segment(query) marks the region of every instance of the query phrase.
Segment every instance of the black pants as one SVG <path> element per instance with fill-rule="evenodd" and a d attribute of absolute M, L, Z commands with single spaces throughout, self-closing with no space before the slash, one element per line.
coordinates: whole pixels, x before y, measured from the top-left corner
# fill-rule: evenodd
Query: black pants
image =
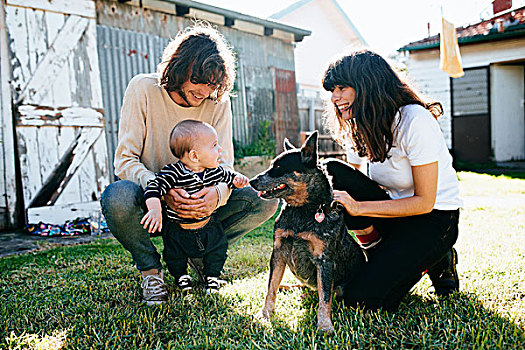
<path fill-rule="evenodd" d="M 382 242 L 368 252 L 369 259 L 345 285 L 344 292 L 345 305 L 354 306 L 358 304 L 370 309 L 382 308 L 387 309 L 396 309 L 401 300 L 422 277 L 425 271 L 429 270 L 441 260 L 456 242 L 458 235 L 459 210 L 446 211 L 434 210 L 428 214 L 391 219 L 363 217 L 352 217 L 346 214 L 345 221 L 349 229 L 361 229 L 372 224 L 376 227 L 382 237 Z M 327 166 L 329 173 L 333 176 L 334 188 L 347 191 L 355 200 L 380 200 L 385 199 L 385 194 L 378 191 L 379 186 L 361 173 L 338 162 Z"/>
<path fill-rule="evenodd" d="M 176 278 L 188 273 L 187 272 L 187 258 L 203 258 L 205 276 L 214 277 L 219 277 L 227 257 L 228 242 L 221 223 L 214 213 L 206 225 L 197 229 L 183 229 L 178 223 L 171 220 L 166 220 L 166 227 L 163 231 L 163 237 L 164 247 L 163 256 L 169 271 Z"/>

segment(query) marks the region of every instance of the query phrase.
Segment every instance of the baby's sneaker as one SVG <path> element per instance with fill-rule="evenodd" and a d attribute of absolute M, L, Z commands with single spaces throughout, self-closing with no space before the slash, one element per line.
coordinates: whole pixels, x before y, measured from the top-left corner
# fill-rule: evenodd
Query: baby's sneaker
<path fill-rule="evenodd" d="M 205 287 L 205 291 L 207 295 L 218 293 L 218 291 L 221 285 L 225 284 L 225 281 L 218 279 L 220 278 L 207 276 L 206 279 Z"/>
<path fill-rule="evenodd" d="M 187 274 L 179 277 L 176 281 L 176 285 L 178 289 L 184 293 L 188 293 L 188 292 L 192 291 L 193 287 L 192 278 L 188 275 Z"/>

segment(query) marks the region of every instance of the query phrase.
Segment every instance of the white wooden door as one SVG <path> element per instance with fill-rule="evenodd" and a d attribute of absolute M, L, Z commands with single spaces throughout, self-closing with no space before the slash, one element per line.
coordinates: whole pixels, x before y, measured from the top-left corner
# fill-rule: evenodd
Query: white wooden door
<path fill-rule="evenodd" d="M 8 33 L 11 61 L 13 97 L 15 104 L 16 141 L 18 149 L 25 207 L 31 223 L 31 212 L 43 207 L 53 207 L 52 213 L 60 207 L 69 207 L 82 203 L 96 202 L 109 180 L 104 129 L 104 121 L 96 44 L 96 23 L 95 2 L 90 0 L 7 0 L 5 19 Z M 52 218 L 43 217 L 38 220 L 53 222 Z"/>
<path fill-rule="evenodd" d="M 525 126 L 524 103 L 525 89 L 524 66 L 520 65 L 491 65 L 491 103 L 492 120 L 491 127 L 491 138 L 494 156 L 494 161 L 512 161 L 525 160 Z"/>
<path fill-rule="evenodd" d="M 0 175 L 0 194 L 0 229 L 2 230 L 16 226 L 17 211 L 16 180 L 16 162 L 14 152 L 15 148 L 13 126 L 13 117 L 11 105 L 12 97 L 10 82 L 11 76 L 11 69 L 9 55 L 8 39 L 5 20 L 5 5 L 3 0 L 0 0 L 0 120 L 1 124 L 0 139 Z"/>

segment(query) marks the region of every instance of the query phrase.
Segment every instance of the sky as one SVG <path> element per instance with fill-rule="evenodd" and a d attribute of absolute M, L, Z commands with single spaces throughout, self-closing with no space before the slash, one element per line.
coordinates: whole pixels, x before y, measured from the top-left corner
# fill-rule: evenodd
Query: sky
<path fill-rule="evenodd" d="M 441 26 L 441 16 L 442 12 L 445 19 L 458 27 L 479 22 L 481 17 L 488 20 L 492 15 L 492 0 L 336 0 L 360 33 L 371 49 L 383 55 L 394 54 L 397 49 L 411 42 L 419 40 L 428 36 L 428 23 L 430 23 L 430 35 L 439 33 Z M 197 0 L 197 1 L 262 18 L 266 18 L 296 2 L 298 0 Z M 513 0 L 513 7 L 525 6 L 525 0 Z M 308 29 L 306 25 L 302 28 Z"/>

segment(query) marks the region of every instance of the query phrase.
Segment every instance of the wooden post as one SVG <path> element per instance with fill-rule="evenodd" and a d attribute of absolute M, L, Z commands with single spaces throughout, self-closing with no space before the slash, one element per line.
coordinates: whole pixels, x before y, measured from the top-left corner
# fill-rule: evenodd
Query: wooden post
<path fill-rule="evenodd" d="M 17 223 L 15 215 L 16 207 L 16 182 L 15 159 L 15 148 L 13 118 L 12 107 L 12 93 L 10 83 L 11 76 L 10 65 L 10 55 L 8 43 L 6 22 L 5 21 L 5 7 L 4 0 L 0 0 L 0 89 L 1 93 L 0 100 L 0 117 L 2 132 L 4 164 L 5 180 L 5 196 L 7 211 L 7 227 L 15 227 Z"/>
<path fill-rule="evenodd" d="M 315 98 L 309 98 L 309 115 L 308 113 L 309 119 L 309 131 L 314 131 L 315 129 Z"/>

